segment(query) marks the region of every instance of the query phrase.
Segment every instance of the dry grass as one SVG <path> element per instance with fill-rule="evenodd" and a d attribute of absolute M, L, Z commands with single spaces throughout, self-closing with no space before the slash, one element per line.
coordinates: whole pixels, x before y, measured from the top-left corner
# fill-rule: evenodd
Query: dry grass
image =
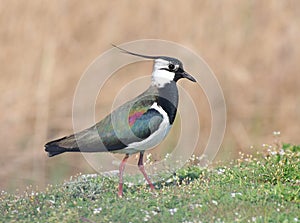
<path fill-rule="evenodd" d="M 200 54 L 215 72 L 224 91 L 228 112 L 228 120 L 225 138 L 220 154 L 235 154 L 240 150 L 245 150 L 251 145 L 271 141 L 272 130 L 281 130 L 283 140 L 299 144 L 300 102 L 300 68 L 299 64 L 300 52 L 299 40 L 300 32 L 300 3 L 296 1 L 163 1 L 140 2 L 136 1 L 94 1 L 84 4 L 80 1 L 1 1 L 0 12 L 0 87 L 1 93 L 0 114 L 1 131 L 0 188 L 10 189 L 23 186 L 30 183 L 42 186 L 59 178 L 66 178 L 70 175 L 80 171 L 92 171 L 81 156 L 74 155 L 64 156 L 50 162 L 43 151 L 43 145 L 47 140 L 69 133 L 72 128 L 71 113 L 73 96 L 77 82 L 85 69 L 94 58 L 109 48 L 111 43 L 117 44 L 143 38 L 154 38 L 170 40 L 187 46 Z M 108 86 L 103 94 L 112 96 L 99 101 L 99 106 L 106 112 L 115 93 Z M 204 111 L 200 117 L 205 137 L 208 133 L 210 116 Z M 198 107 L 207 111 L 207 104 L 199 101 Z M 112 88 L 117 89 L 121 87 L 121 82 L 117 82 Z M 197 98 L 198 93 L 192 89 L 191 94 Z M 99 118 L 106 114 L 99 109 Z M 127 81 L 136 76 L 128 77 Z"/>

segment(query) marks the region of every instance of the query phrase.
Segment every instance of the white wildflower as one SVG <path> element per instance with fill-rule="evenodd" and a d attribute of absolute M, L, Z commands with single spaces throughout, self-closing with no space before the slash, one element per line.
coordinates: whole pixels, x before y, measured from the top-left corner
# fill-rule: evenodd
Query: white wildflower
<path fill-rule="evenodd" d="M 173 209 L 169 209 L 171 215 L 174 215 L 177 211 L 179 209 L 175 208 Z"/>
<path fill-rule="evenodd" d="M 171 157 L 170 153 L 167 153 L 165 156 L 165 160 L 167 160 Z"/>
<path fill-rule="evenodd" d="M 221 174 L 225 173 L 225 169 L 218 169 L 217 172 L 217 174 Z"/>
<path fill-rule="evenodd" d="M 212 202 L 214 205 L 218 205 L 218 202 L 216 200 L 212 200 Z"/>
<path fill-rule="evenodd" d="M 190 206 L 192 209 L 197 208 L 201 208 L 203 206 L 200 204 L 191 204 Z"/>
<path fill-rule="evenodd" d="M 154 216 L 158 214 L 158 212 L 156 211 L 152 211 L 152 213 Z"/>
<path fill-rule="evenodd" d="M 131 182 L 128 182 L 127 185 L 129 188 L 133 187 L 135 184 Z"/>
<path fill-rule="evenodd" d="M 279 153 L 281 156 L 285 155 L 285 152 L 282 148 L 279 152 Z"/>
<path fill-rule="evenodd" d="M 150 216 L 147 214 L 146 214 L 143 220 L 146 222 L 150 219 Z"/>
<path fill-rule="evenodd" d="M 166 183 L 170 183 L 174 181 L 174 179 L 173 178 L 169 178 L 166 182 Z"/>
<path fill-rule="evenodd" d="M 53 200 L 49 200 L 50 203 L 55 204 L 55 201 Z"/>
<path fill-rule="evenodd" d="M 15 214 L 16 213 L 17 215 L 18 211 L 19 210 L 14 210 L 13 209 L 12 214 Z"/>
<path fill-rule="evenodd" d="M 232 198 L 237 197 L 235 196 L 240 195 L 241 197 L 242 193 L 236 192 L 238 193 L 233 192 L 232 191 L 231 196 Z"/>
<path fill-rule="evenodd" d="M 102 208 L 100 207 L 93 210 L 94 215 L 95 214 L 97 214 L 101 212 L 102 210 Z"/>

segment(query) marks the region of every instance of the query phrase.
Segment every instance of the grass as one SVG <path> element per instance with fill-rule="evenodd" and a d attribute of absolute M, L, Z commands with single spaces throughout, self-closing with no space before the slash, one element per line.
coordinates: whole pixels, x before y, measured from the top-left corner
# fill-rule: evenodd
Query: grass
<path fill-rule="evenodd" d="M 234 222 L 300 222 L 300 146 L 285 144 L 280 148 L 273 147 L 263 153 L 258 153 L 254 156 L 241 154 L 240 158 L 227 164 L 221 163 L 212 168 L 202 168 L 192 161 L 165 181 L 156 184 L 157 190 L 152 194 L 146 185 L 125 185 L 125 196 L 121 199 L 116 196 L 117 184 L 114 177 L 100 176 L 79 176 L 63 185 L 50 186 L 43 192 L 33 192 L 30 188 L 21 196 L 12 195 L 1 191 L 0 206 L 0 222 L 106 222 Z M 135 177 L 131 176 L 133 182 Z"/>

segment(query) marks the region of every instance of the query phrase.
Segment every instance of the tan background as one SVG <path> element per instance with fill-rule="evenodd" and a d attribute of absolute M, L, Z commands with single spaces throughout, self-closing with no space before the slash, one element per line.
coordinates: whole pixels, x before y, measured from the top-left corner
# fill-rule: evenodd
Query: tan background
<path fill-rule="evenodd" d="M 0 90 L 1 94 L 0 113 L 1 130 L 0 134 L 1 148 L 0 189 L 13 190 L 31 184 L 43 187 L 48 183 L 59 182 L 79 172 L 88 173 L 94 172 L 81 156 L 77 154 L 48 159 L 43 150 L 43 144 L 48 140 L 65 135 L 72 131 L 71 113 L 73 97 L 76 85 L 87 66 L 99 55 L 111 47 L 111 43 L 119 44 L 137 39 L 154 38 L 174 41 L 192 49 L 203 57 L 216 74 L 224 91 L 227 106 L 228 118 L 225 138 L 217 159 L 233 158 L 239 151 L 252 152 L 249 148 L 252 144 L 258 146 L 264 143 L 273 143 L 272 131 L 281 131 L 281 141 L 299 143 L 300 105 L 300 68 L 299 64 L 300 52 L 300 1 L 135 1 L 36 1 L 0 1 Z M 109 112 L 110 104 L 116 92 L 123 84 L 138 76 L 134 71 L 151 70 L 151 65 L 144 63 L 131 70 L 132 76 L 128 76 L 122 81 L 111 81 L 109 87 L 104 88 L 97 112 L 101 118 Z M 200 116 L 204 127 L 210 118 L 206 111 Z"/>

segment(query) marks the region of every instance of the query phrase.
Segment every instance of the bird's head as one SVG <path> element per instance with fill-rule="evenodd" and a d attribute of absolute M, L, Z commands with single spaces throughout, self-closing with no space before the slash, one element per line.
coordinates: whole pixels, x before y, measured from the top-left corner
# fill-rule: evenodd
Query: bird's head
<path fill-rule="evenodd" d="M 157 84 L 159 88 L 164 86 L 164 85 L 173 81 L 177 82 L 180 78 L 185 78 L 191 81 L 196 82 L 195 78 L 193 77 L 184 70 L 183 66 L 181 61 L 175 58 L 168 57 L 164 56 L 161 56 L 156 59 L 154 59 L 154 64 L 152 76 L 153 82 Z"/>
<path fill-rule="evenodd" d="M 152 83 L 158 87 L 163 87 L 167 84 L 173 82 L 171 81 L 177 82 L 180 78 L 185 78 L 191 81 L 196 82 L 196 79 L 185 71 L 183 67 L 183 65 L 181 61 L 175 58 L 164 56 L 151 56 L 134 53 L 123 49 L 114 45 L 113 46 L 119 49 L 123 52 L 132 55 L 145 58 L 154 60 L 154 63 L 152 77 Z"/>

